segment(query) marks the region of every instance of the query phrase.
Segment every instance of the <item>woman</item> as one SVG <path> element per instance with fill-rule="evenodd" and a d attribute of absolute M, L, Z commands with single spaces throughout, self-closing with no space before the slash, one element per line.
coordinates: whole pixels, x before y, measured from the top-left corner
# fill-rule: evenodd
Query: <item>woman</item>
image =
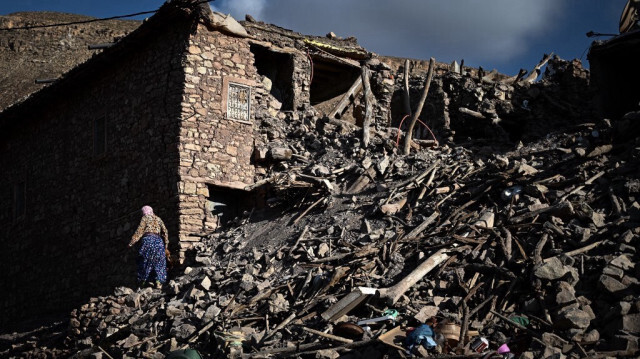
<path fill-rule="evenodd" d="M 144 206 L 142 209 L 143 216 L 138 227 L 129 244 L 129 248 L 141 239 L 143 244 L 139 247 L 137 262 L 137 278 L 139 286 L 155 283 L 157 288 L 161 288 L 165 282 L 167 277 L 167 267 L 165 250 L 168 246 L 168 233 L 164 223 L 158 216 L 154 215 L 153 210 L 150 206 Z"/>

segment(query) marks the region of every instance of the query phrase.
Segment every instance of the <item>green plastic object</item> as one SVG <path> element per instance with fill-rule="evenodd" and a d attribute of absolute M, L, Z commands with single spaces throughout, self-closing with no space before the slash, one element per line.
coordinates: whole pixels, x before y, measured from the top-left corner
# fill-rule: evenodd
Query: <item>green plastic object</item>
<path fill-rule="evenodd" d="M 397 310 L 391 309 L 387 309 L 389 310 L 385 310 L 383 314 L 385 316 L 390 316 L 394 318 L 394 319 L 397 318 L 397 317 L 399 313 Z"/>
<path fill-rule="evenodd" d="M 512 321 L 525 327 L 529 325 L 530 323 L 529 319 L 523 316 L 513 316 L 509 318 Z"/>
<path fill-rule="evenodd" d="M 166 359 L 203 359 L 199 352 L 197 350 L 191 349 L 187 349 L 185 350 L 176 350 L 169 353 L 165 358 Z"/>

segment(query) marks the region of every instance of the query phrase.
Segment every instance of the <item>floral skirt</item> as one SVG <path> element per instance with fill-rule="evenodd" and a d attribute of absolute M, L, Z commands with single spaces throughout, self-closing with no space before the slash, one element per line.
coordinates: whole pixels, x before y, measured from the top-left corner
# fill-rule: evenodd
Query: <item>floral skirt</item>
<path fill-rule="evenodd" d="M 161 283 L 165 283 L 167 278 L 167 269 L 165 253 L 165 248 L 163 238 L 155 234 L 145 234 L 141 240 L 142 243 L 138 252 L 137 263 L 137 278 L 139 283 L 143 283 L 159 281 Z"/>

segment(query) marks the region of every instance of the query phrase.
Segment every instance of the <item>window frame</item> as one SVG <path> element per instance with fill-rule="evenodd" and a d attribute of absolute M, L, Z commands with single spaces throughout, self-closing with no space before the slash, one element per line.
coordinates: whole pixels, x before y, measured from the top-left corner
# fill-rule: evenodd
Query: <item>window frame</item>
<path fill-rule="evenodd" d="M 252 80 L 233 77 L 223 77 L 222 98 L 222 112 L 223 118 L 227 120 L 249 125 L 253 125 L 253 121 L 251 120 L 252 112 L 252 99 L 255 87 L 256 87 L 256 82 Z M 243 120 L 232 118 L 228 116 L 229 92 L 230 85 L 236 85 L 242 87 L 248 88 L 248 120 Z"/>
<path fill-rule="evenodd" d="M 227 85 L 227 110 L 225 114 L 225 117 L 231 120 L 242 122 L 250 122 L 251 116 L 251 98 L 252 92 L 250 86 L 230 81 Z M 229 114 L 231 99 L 231 93 L 232 95 L 231 87 L 236 87 L 247 91 L 247 100 L 246 119 L 242 119 L 231 117 Z"/>

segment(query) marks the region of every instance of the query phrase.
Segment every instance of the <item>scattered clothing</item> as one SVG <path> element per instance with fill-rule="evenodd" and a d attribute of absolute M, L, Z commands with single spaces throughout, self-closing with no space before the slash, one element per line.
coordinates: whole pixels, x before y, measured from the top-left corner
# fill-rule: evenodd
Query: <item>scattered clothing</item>
<path fill-rule="evenodd" d="M 407 348 L 407 352 L 411 353 L 411 352 L 415 346 L 422 345 L 426 349 L 434 348 L 437 344 L 433 338 L 434 334 L 433 330 L 430 326 L 426 324 L 422 324 L 407 334 L 405 341 L 405 347 Z"/>

